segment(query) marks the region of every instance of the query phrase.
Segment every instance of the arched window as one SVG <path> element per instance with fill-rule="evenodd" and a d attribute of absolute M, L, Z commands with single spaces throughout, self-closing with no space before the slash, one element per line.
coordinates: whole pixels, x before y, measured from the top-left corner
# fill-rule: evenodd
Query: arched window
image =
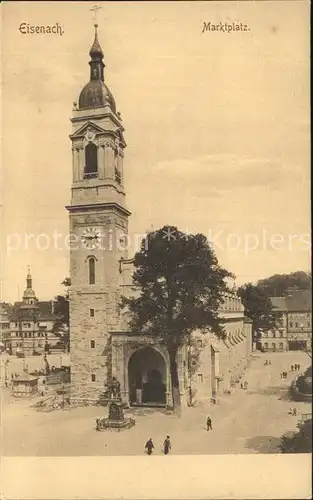
<path fill-rule="evenodd" d="M 281 351 L 282 349 L 283 351 L 284 345 L 283 343 L 279 343 L 279 348 Z"/>
<path fill-rule="evenodd" d="M 95 284 L 95 259 L 94 257 L 90 257 L 88 260 L 88 266 L 89 280 L 89 284 Z"/>
<path fill-rule="evenodd" d="M 97 175 L 98 169 L 97 148 L 96 144 L 90 143 L 85 147 L 85 169 L 84 171 L 85 177 L 93 177 Z"/>
<path fill-rule="evenodd" d="M 276 344 L 274 343 L 272 343 L 272 348 L 274 352 L 276 349 Z"/>
<path fill-rule="evenodd" d="M 268 343 L 266 341 L 264 344 L 264 347 L 267 351 L 268 347 Z"/>

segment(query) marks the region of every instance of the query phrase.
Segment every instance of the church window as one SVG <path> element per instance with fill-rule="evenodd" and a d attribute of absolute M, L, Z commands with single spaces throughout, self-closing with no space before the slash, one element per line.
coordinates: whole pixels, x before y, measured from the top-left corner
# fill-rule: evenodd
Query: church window
<path fill-rule="evenodd" d="M 197 340 L 197 346 L 198 348 L 202 348 L 202 340 Z"/>
<path fill-rule="evenodd" d="M 97 147 L 94 143 L 89 143 L 85 148 L 85 164 L 84 177 L 86 178 L 90 177 L 94 177 L 97 175 L 98 169 Z"/>
<path fill-rule="evenodd" d="M 88 260 L 89 280 L 89 284 L 95 284 L 95 259 L 94 257 L 90 257 Z"/>
<path fill-rule="evenodd" d="M 202 374 L 198 374 L 198 382 L 201 383 L 203 382 L 203 375 Z"/>
<path fill-rule="evenodd" d="M 293 327 L 293 323 L 294 322 L 290 321 L 290 327 Z"/>
<path fill-rule="evenodd" d="M 94 317 L 95 315 L 95 311 L 92 307 L 90 310 L 90 317 Z"/>
<path fill-rule="evenodd" d="M 91 340 L 90 343 L 91 348 L 95 348 L 95 340 Z"/>
<path fill-rule="evenodd" d="M 96 381 L 96 375 L 95 374 L 91 374 L 91 381 L 94 382 Z"/>

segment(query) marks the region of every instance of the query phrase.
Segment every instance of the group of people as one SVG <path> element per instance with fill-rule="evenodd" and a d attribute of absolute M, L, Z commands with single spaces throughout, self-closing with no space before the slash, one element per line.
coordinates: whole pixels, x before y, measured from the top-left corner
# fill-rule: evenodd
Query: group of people
<path fill-rule="evenodd" d="M 170 454 L 169 453 L 171 449 L 171 445 L 170 436 L 166 436 L 166 438 L 163 443 L 163 451 L 164 455 Z M 152 455 L 154 448 L 154 444 L 152 438 L 151 438 L 146 442 L 145 446 L 145 450 L 148 455 Z M 207 417 L 206 426 L 206 430 L 208 431 L 213 430 L 212 425 L 212 420 L 210 416 Z"/>
<path fill-rule="evenodd" d="M 287 371 L 285 371 L 281 373 L 280 376 L 282 378 L 286 379 L 287 377 Z"/>
<path fill-rule="evenodd" d="M 271 360 L 265 360 L 264 365 L 266 366 L 271 365 Z"/>
<path fill-rule="evenodd" d="M 248 386 L 248 382 L 246 381 L 245 381 L 241 383 L 241 389 L 247 390 Z"/>
<path fill-rule="evenodd" d="M 297 412 L 296 408 L 290 408 L 288 412 L 288 414 L 293 416 L 297 416 Z"/>
<path fill-rule="evenodd" d="M 295 371 L 299 371 L 300 369 L 300 364 L 293 364 L 295 365 L 291 365 L 291 372 Z"/>
<path fill-rule="evenodd" d="M 163 443 L 163 453 L 166 455 L 170 452 L 171 448 L 170 436 L 166 436 L 166 438 Z M 146 453 L 150 456 L 153 452 L 154 446 L 152 438 L 151 438 L 146 442 L 145 449 Z"/>

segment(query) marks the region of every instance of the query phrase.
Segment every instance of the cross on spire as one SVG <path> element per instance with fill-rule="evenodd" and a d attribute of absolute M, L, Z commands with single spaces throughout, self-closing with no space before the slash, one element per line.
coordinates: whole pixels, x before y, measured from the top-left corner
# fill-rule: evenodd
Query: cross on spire
<path fill-rule="evenodd" d="M 90 10 L 92 13 L 93 11 L 93 17 L 94 25 L 97 26 L 97 14 L 98 10 L 102 9 L 102 7 L 98 5 L 94 5 Z"/>

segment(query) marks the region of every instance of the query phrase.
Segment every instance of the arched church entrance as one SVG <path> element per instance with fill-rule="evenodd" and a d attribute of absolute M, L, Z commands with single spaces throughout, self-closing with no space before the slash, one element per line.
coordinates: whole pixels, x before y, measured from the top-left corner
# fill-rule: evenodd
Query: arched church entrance
<path fill-rule="evenodd" d="M 146 347 L 136 351 L 131 357 L 128 364 L 129 394 L 131 404 L 156 405 L 165 405 L 166 401 L 166 364 L 162 355 L 154 349 L 150 347 Z"/>

